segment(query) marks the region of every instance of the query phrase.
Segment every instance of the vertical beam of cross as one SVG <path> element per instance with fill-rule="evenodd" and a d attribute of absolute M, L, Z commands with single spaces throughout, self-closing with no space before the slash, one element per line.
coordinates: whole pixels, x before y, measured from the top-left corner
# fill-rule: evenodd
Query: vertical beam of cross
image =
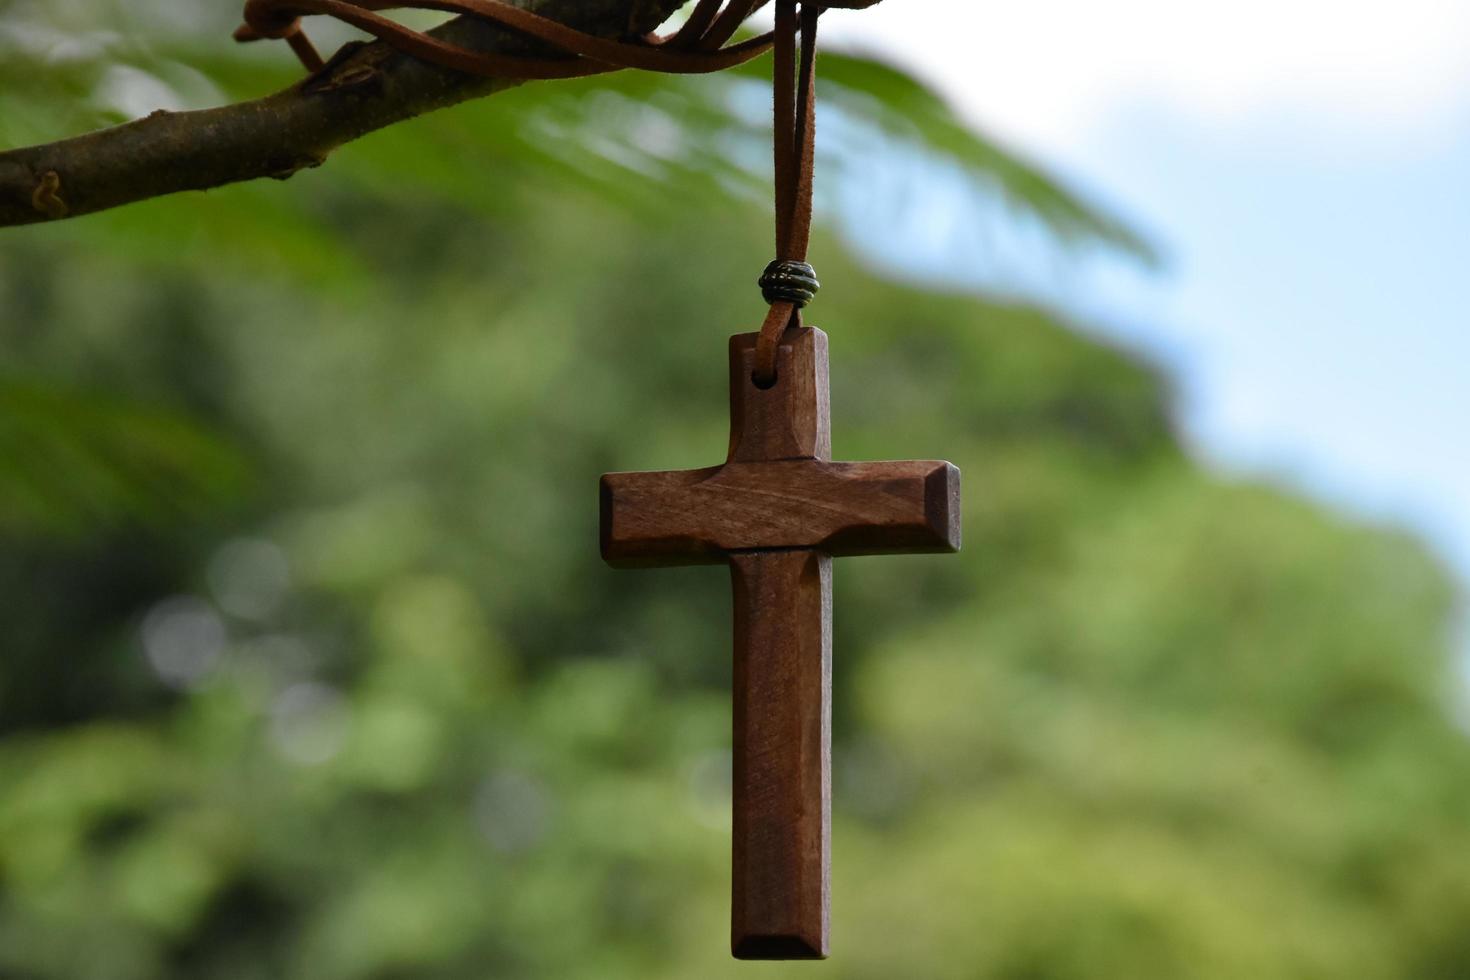
<path fill-rule="evenodd" d="M 732 570 L 734 606 L 734 714 L 732 952 L 742 959 L 824 958 L 829 950 L 832 556 L 955 551 L 960 545 L 958 469 L 945 462 L 831 463 L 826 335 L 813 328 L 789 329 L 778 352 L 776 384 L 764 389 L 753 383 L 755 333 L 731 339 L 731 440 L 726 464 L 699 470 L 605 475 L 601 483 L 602 550 L 606 561 L 621 567 L 728 562 Z"/>
<path fill-rule="evenodd" d="M 831 558 L 813 549 L 738 553 L 731 556 L 734 603 L 734 680 L 732 952 L 739 958 L 761 959 L 815 958 L 827 954 L 829 929 L 831 669 Z"/>

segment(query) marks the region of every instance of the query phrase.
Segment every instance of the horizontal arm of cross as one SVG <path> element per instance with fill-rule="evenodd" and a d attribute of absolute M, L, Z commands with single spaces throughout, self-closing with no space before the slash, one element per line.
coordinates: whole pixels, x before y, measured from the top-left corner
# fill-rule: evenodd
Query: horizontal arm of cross
<path fill-rule="evenodd" d="M 733 463 L 701 470 L 607 474 L 601 481 L 602 551 L 605 560 L 619 567 L 719 563 L 733 552 L 798 548 L 814 549 L 835 556 L 956 551 L 960 546 L 959 471 L 946 461 L 923 461 L 838 463 L 812 459 Z"/>

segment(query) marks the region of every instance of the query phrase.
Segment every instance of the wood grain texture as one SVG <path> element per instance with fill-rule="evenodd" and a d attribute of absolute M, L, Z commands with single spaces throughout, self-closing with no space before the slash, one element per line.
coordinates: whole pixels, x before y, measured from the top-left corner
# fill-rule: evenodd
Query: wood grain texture
<path fill-rule="evenodd" d="M 734 463 L 702 470 L 604 475 L 602 481 L 603 557 L 617 567 L 724 562 L 730 552 L 756 549 L 817 548 L 833 556 L 956 551 L 960 544 L 958 470 L 946 461 L 835 463 L 812 460 L 786 460 L 772 463 Z"/>
<path fill-rule="evenodd" d="M 776 384 L 764 390 L 753 382 L 758 334 L 740 334 L 729 341 L 731 438 L 726 462 L 764 462 L 793 459 L 831 460 L 828 342 L 825 333 L 815 328 L 789 330 L 778 347 Z"/>
<path fill-rule="evenodd" d="M 829 944 L 831 638 L 831 557 L 859 554 L 956 551 L 960 545 L 959 470 L 943 461 L 832 463 L 826 335 L 813 328 L 789 329 L 778 347 L 776 382 L 764 389 L 753 381 L 756 334 L 737 335 L 730 342 L 731 436 L 726 464 L 699 470 L 608 474 L 601 481 L 601 542 L 604 558 L 620 567 L 730 562 L 734 601 L 734 726 L 732 952 L 742 959 L 805 959 L 826 957 Z"/>
<path fill-rule="evenodd" d="M 826 957 L 828 950 L 830 838 L 831 558 L 814 550 L 743 553 L 731 557 L 735 637 L 734 680 L 732 953 L 744 959 L 801 959 Z"/>

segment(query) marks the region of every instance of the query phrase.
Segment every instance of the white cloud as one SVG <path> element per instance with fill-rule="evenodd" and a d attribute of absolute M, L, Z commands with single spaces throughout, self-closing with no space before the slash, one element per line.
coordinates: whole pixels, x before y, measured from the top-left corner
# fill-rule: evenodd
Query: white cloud
<path fill-rule="evenodd" d="M 1144 101 L 1173 107 L 1192 117 L 1223 124 L 1259 116 L 1310 112 L 1325 136 L 1419 137 L 1445 125 L 1445 115 L 1470 107 L 1470 3 L 1465 0 L 1400 0 L 1393 4 L 1360 0 L 1250 0 L 1205 4 L 1166 0 L 1033 0 L 1023 3 L 981 3 L 974 0 L 890 0 L 866 11 L 830 13 L 823 23 L 827 38 L 882 52 L 928 77 L 952 96 L 968 116 L 1005 137 L 1042 150 L 1076 148 L 1100 119 L 1119 107 Z"/>

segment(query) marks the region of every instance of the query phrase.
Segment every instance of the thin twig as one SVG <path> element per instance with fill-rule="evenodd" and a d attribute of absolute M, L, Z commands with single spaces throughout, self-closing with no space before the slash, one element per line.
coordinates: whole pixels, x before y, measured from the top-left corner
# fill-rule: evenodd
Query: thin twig
<path fill-rule="evenodd" d="M 265 177 L 284 179 L 303 168 L 320 166 L 333 150 L 368 133 L 431 111 L 498 92 L 518 84 L 515 80 L 476 78 L 419 61 L 379 43 L 345 47 L 313 78 L 261 99 L 193 112 L 160 112 L 124 125 L 49 144 L 0 152 L 0 227 L 74 217 L 180 191 L 202 190 Z M 684 0 L 506 0 L 589 33 L 610 37 L 651 31 L 681 6 Z M 434 30 L 434 35 L 468 48 L 507 54 L 545 53 L 514 33 L 477 19 L 460 17 Z"/>

